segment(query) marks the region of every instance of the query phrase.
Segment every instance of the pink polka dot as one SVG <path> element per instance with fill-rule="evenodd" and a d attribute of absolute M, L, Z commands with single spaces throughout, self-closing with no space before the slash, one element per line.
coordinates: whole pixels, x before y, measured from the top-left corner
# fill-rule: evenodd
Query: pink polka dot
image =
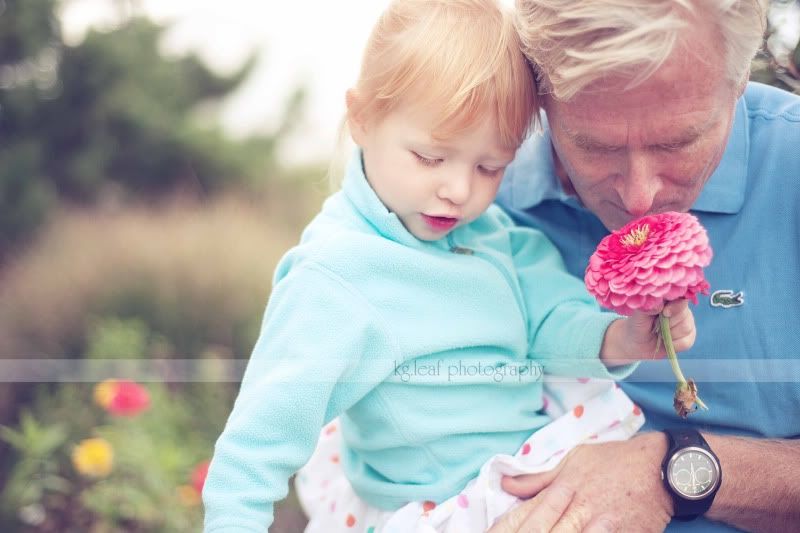
<path fill-rule="evenodd" d="M 432 501 L 424 501 L 422 505 L 424 513 L 434 509 L 436 507 L 436 503 Z"/>
<path fill-rule="evenodd" d="M 637 416 L 641 415 L 641 410 L 638 405 L 634 405 L 633 412 L 634 415 Z"/>
<path fill-rule="evenodd" d="M 546 410 L 549 405 L 549 402 L 547 397 L 543 397 L 542 408 Z"/>
<path fill-rule="evenodd" d="M 336 508 L 336 501 L 332 501 L 330 505 L 330 511 L 331 513 L 335 512 Z"/>
<path fill-rule="evenodd" d="M 330 458 L 331 462 L 336 463 L 340 462 L 339 461 L 339 455 L 337 454 L 333 454 Z"/>
<path fill-rule="evenodd" d="M 523 455 L 527 455 L 530 453 L 531 449 L 531 447 L 530 443 L 525 443 L 522 448 L 521 453 Z"/>
<path fill-rule="evenodd" d="M 618 420 L 614 420 L 608 427 L 608 429 L 612 429 L 615 428 L 620 425 L 620 421 Z"/>
<path fill-rule="evenodd" d="M 346 520 L 346 526 L 348 527 L 352 527 L 356 524 L 356 519 L 352 514 L 348 514 Z"/>
<path fill-rule="evenodd" d="M 588 378 L 577 378 L 577 381 L 580 383 L 585 384 L 589 382 L 591 380 Z"/>
<path fill-rule="evenodd" d="M 326 428 L 325 433 L 327 435 L 329 435 L 335 432 L 336 430 L 336 426 L 335 424 L 331 424 Z"/>
<path fill-rule="evenodd" d="M 469 505 L 469 501 L 466 495 L 464 494 L 460 494 L 457 499 L 457 503 L 459 507 L 463 508 L 467 508 Z"/>

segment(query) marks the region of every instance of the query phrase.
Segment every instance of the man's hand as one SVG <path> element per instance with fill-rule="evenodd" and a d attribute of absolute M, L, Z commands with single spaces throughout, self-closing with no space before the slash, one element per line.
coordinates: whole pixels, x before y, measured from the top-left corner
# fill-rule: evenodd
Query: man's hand
<path fill-rule="evenodd" d="M 495 533 L 542 531 L 571 532 L 621 531 L 662 532 L 669 522 L 672 514 L 672 501 L 661 483 L 660 464 L 667 450 L 666 437 L 661 433 L 646 433 L 627 441 L 577 446 L 552 472 L 503 478 L 503 490 L 522 498 L 537 497 L 510 512 L 489 531 Z"/>
<path fill-rule="evenodd" d="M 574 497 L 574 492 L 568 487 L 552 486 L 547 490 L 542 492 L 540 496 L 534 497 L 523 502 L 518 506 L 501 517 L 486 533 L 514 533 L 518 532 L 533 533 L 543 533 L 550 532 L 559 521 L 564 513 L 569 507 Z M 582 531 L 586 533 L 613 533 L 620 530 L 610 517 L 603 515 L 591 521 Z"/>

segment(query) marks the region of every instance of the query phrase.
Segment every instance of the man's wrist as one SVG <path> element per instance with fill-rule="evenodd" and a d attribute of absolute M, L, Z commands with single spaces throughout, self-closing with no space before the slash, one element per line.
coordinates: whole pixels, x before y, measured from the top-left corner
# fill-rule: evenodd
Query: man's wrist
<path fill-rule="evenodd" d="M 635 442 L 646 456 L 646 463 L 650 469 L 647 475 L 648 485 L 652 486 L 652 491 L 653 497 L 658 503 L 670 516 L 674 516 L 674 507 L 672 499 L 665 487 L 662 480 L 661 473 L 661 465 L 668 450 L 668 440 L 665 434 L 661 432 L 655 431 L 640 434 L 633 438 L 631 442 Z"/>
<path fill-rule="evenodd" d="M 718 493 L 711 507 L 705 515 L 711 519 L 720 519 L 721 515 L 716 514 L 724 507 L 724 504 L 727 500 L 726 487 L 727 489 L 726 481 L 731 476 L 731 471 L 726 471 L 727 476 L 723 477 Z M 714 452 L 720 459 L 720 463 L 724 462 L 724 458 L 727 454 L 727 446 L 729 439 L 713 434 L 701 432 L 703 437 Z"/>

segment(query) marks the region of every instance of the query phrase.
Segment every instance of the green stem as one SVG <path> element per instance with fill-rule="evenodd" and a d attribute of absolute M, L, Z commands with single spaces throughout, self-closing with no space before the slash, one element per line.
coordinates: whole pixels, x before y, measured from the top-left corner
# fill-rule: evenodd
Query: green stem
<path fill-rule="evenodd" d="M 679 387 L 688 388 L 688 383 L 680 368 L 672 340 L 669 323 L 669 318 L 660 313 L 659 316 L 659 323 L 661 335 L 663 341 L 667 352 L 668 358 L 675 376 L 679 383 Z M 699 395 L 694 398 L 697 405 L 703 409 L 708 409 L 705 403 L 700 399 Z"/>
<path fill-rule="evenodd" d="M 681 385 L 686 385 L 687 382 L 679 366 L 676 353 L 674 347 L 671 336 L 669 322 L 669 318 L 660 313 L 659 316 L 659 321 L 661 336 L 664 343 L 673 372 L 676 378 Z"/>

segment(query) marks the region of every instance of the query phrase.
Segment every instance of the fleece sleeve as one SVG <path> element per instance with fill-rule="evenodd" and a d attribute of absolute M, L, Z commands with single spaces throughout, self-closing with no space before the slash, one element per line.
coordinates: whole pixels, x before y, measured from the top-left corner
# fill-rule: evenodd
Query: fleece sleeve
<path fill-rule="evenodd" d="M 288 495 L 288 478 L 307 462 L 315 448 L 321 427 L 354 404 L 381 381 L 382 369 L 375 367 L 395 350 L 374 312 L 360 295 L 333 274 L 317 265 L 296 268 L 275 285 L 265 315 L 260 334 L 244 375 L 240 391 L 225 427 L 217 442 L 203 492 L 205 512 L 205 532 L 265 532 L 273 519 L 273 504 Z"/>
<path fill-rule="evenodd" d="M 508 229 L 514 261 L 528 316 L 530 346 L 529 357 L 542 364 L 545 373 L 559 376 L 621 379 L 629 375 L 635 368 L 636 364 L 607 368 L 599 358 L 600 351 L 605 332 L 611 322 L 622 317 L 612 313 L 602 312 L 593 298 L 585 288 L 583 282 L 567 272 L 560 254 L 550 240 L 541 231 L 529 228 L 513 227 Z"/>

